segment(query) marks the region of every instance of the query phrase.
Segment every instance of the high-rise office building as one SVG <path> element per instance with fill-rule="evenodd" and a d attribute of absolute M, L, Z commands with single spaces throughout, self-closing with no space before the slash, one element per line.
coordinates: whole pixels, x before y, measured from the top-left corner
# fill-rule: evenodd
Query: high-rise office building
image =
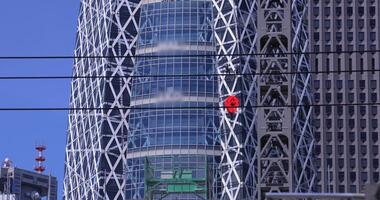
<path fill-rule="evenodd" d="M 228 96 L 234 95 L 240 98 L 241 106 L 235 115 L 230 115 L 222 108 L 221 113 L 221 140 L 222 152 L 221 165 L 222 199 L 264 199 L 266 192 L 308 192 L 313 191 L 315 176 L 315 171 L 312 152 L 314 144 L 313 130 L 311 122 L 312 108 L 306 105 L 311 105 L 311 80 L 309 56 L 301 53 L 309 49 L 309 36 L 307 30 L 308 0 L 274 0 L 242 1 L 215 1 L 214 23 L 217 53 L 230 56 L 217 56 L 217 69 L 220 74 L 232 74 L 219 77 L 221 103 Z M 295 71 L 303 72 L 294 75 Z"/>
<path fill-rule="evenodd" d="M 78 21 L 78 28 L 73 71 L 73 76 L 79 77 L 72 79 L 71 88 L 70 106 L 73 110 L 69 111 L 69 124 L 68 128 L 65 160 L 64 199 L 124 199 L 125 191 L 124 167 L 126 163 L 124 144 L 128 128 L 127 117 L 129 110 L 121 108 L 129 106 L 130 98 L 130 86 L 131 78 L 127 76 L 131 73 L 135 60 L 129 56 L 134 55 L 139 15 L 139 1 L 128 0 L 111 1 L 81 0 L 80 11 Z M 92 77 L 94 78 L 79 78 L 82 76 Z M 95 110 L 91 108 L 105 108 Z M 84 108 L 76 110 L 76 108 Z"/>
<path fill-rule="evenodd" d="M 313 78 L 314 104 L 336 104 L 332 106 L 322 106 L 314 108 L 316 148 L 314 153 L 317 158 L 316 166 L 318 173 L 315 185 L 318 192 L 363 192 L 363 186 L 372 183 L 378 183 L 380 170 L 379 165 L 380 156 L 379 147 L 379 126 L 380 114 L 379 106 L 370 104 L 379 102 L 380 75 L 378 71 L 380 59 L 380 52 L 368 52 L 380 49 L 380 3 L 376 0 L 310 0 L 309 19 L 309 27 L 311 39 L 311 50 L 315 52 L 333 52 L 335 53 L 311 54 L 311 63 L 314 71 Z"/>
<path fill-rule="evenodd" d="M 259 1 L 257 16 L 257 33 L 258 67 L 256 71 L 258 76 L 257 85 L 257 152 L 258 166 L 257 181 L 258 199 L 264 199 L 266 192 L 309 192 L 313 191 L 315 175 L 313 156 L 313 148 L 314 140 L 311 119 L 312 109 L 309 105 L 311 104 L 311 79 L 309 59 L 308 55 L 301 54 L 309 49 L 307 27 L 307 11 L 309 1 L 301 0 L 270 1 Z"/>
<path fill-rule="evenodd" d="M 291 53 L 306 51 L 309 47 L 306 21 L 308 0 L 230 0 L 191 0 L 187 1 L 179 0 L 168 1 L 146 0 L 96 1 L 82 0 L 78 26 L 77 47 L 75 53 L 74 76 L 104 76 L 108 77 L 73 78 L 72 85 L 71 108 L 90 108 L 70 111 L 66 153 L 65 178 L 65 199 L 72 199 L 218 199 L 263 199 L 266 192 L 311 192 L 315 177 L 312 151 L 314 141 L 311 124 L 311 108 L 307 106 L 290 106 L 296 104 L 307 105 L 311 103 L 310 88 L 311 81 L 309 59 L 307 55 Z M 229 96 L 236 96 L 241 101 L 236 113 L 231 113 L 220 107 Z M 295 71 L 307 72 L 300 74 L 291 74 Z M 96 56 L 90 58 L 80 56 Z M 124 109 L 129 106 L 133 109 Z"/>
<path fill-rule="evenodd" d="M 127 156 L 126 187 L 126 199 L 186 199 L 190 200 L 216 198 L 212 191 L 217 181 L 213 176 L 219 163 L 218 158 L 221 154 L 219 143 L 219 110 L 214 108 L 219 105 L 218 84 L 218 77 L 211 75 L 216 73 L 214 57 L 215 49 L 213 31 L 213 9 L 212 2 L 208 0 L 188 0 L 186 1 L 143 1 L 140 12 L 140 22 L 136 55 L 141 56 L 137 58 L 134 73 L 135 77 L 132 82 L 131 111 L 129 115 L 129 124 Z M 201 73 L 203 76 L 193 76 Z"/>

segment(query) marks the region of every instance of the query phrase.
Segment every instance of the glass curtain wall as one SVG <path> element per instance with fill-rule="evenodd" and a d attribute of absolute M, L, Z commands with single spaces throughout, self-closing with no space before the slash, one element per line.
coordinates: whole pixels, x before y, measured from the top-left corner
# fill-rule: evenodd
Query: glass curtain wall
<path fill-rule="evenodd" d="M 216 74 L 215 61 L 213 55 L 215 51 L 212 23 L 213 10 L 211 1 L 195 0 L 177 1 L 145 1 L 141 8 L 140 23 L 139 28 L 136 64 L 132 83 L 131 110 L 129 117 L 130 132 L 128 133 L 126 199 L 179 199 L 183 200 L 208 199 L 215 196 L 218 192 L 217 180 L 215 171 L 219 162 L 220 153 L 219 140 L 219 110 L 215 107 L 219 106 L 218 85 L 218 78 L 211 74 Z M 155 187 L 148 187 L 149 180 L 167 180 L 174 177 L 180 171 L 187 180 L 195 181 L 193 190 L 189 187 L 177 189 L 175 185 L 157 183 Z M 201 189 L 206 187 L 206 192 L 194 192 Z M 204 183 L 195 182 L 205 179 Z"/>

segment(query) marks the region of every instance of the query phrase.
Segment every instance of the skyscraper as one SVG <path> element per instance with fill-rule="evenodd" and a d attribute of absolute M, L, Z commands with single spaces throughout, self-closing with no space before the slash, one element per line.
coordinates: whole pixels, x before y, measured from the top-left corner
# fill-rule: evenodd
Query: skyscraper
<path fill-rule="evenodd" d="M 143 57 L 137 57 L 134 73 L 135 77 L 132 82 L 131 111 L 129 118 L 130 131 L 128 135 L 126 189 L 126 199 L 190 199 L 208 199 L 216 196 L 211 192 L 214 184 L 212 180 L 221 153 L 219 143 L 219 114 L 216 108 L 219 102 L 217 77 L 212 75 L 216 73 L 214 57 L 215 47 L 214 43 L 212 13 L 213 9 L 211 0 L 190 0 L 188 1 L 144 1 L 141 7 L 140 22 L 136 55 Z M 203 76 L 193 76 L 201 73 Z"/>
<path fill-rule="evenodd" d="M 91 76 L 95 78 L 74 78 L 71 83 L 70 107 L 73 109 L 78 108 L 89 108 L 88 110 L 82 109 L 69 111 L 69 120 L 65 160 L 64 199 L 123 199 L 125 183 L 124 174 L 124 167 L 126 163 L 124 142 L 128 127 L 127 118 L 129 110 L 116 108 L 128 107 L 130 102 L 130 84 L 131 78 L 126 76 L 133 70 L 135 59 L 129 56 L 134 55 L 139 15 L 139 2 L 131 0 L 109 1 L 103 1 L 81 0 L 80 11 L 78 21 L 78 29 L 75 53 L 76 58 L 74 62 L 73 76 Z M 81 56 L 90 57 L 94 56 L 96 58 L 85 58 Z M 106 108 L 96 110 L 90 108 Z M 104 76 L 98 79 L 94 76 Z M 114 79 L 110 76 L 119 76 Z"/>
<path fill-rule="evenodd" d="M 262 0 L 260 1 L 216 1 L 214 5 L 217 11 L 215 21 L 215 28 L 217 44 L 217 53 L 231 56 L 218 56 L 218 69 L 220 74 L 231 73 L 231 76 L 220 76 L 221 97 L 222 101 L 226 96 L 233 95 L 239 96 L 242 106 L 236 116 L 228 116 L 222 109 L 221 134 L 221 142 L 223 150 L 221 165 L 222 180 L 223 186 L 222 199 L 263 199 L 266 192 L 308 192 L 313 191 L 315 172 L 313 157 L 313 148 L 314 140 L 311 113 L 311 81 L 309 58 L 307 54 L 301 54 L 309 49 L 309 36 L 307 30 L 307 13 L 309 0 Z"/>
<path fill-rule="evenodd" d="M 313 78 L 314 100 L 316 104 L 354 104 L 352 105 L 322 106 L 314 108 L 316 145 L 315 154 L 318 160 L 316 165 L 318 172 L 316 183 L 316 189 L 320 192 L 363 192 L 363 186 L 372 183 L 379 183 L 379 175 L 380 171 L 379 164 L 380 157 L 379 146 L 379 126 L 380 115 L 379 106 L 370 104 L 379 102 L 379 95 L 380 79 L 378 71 L 370 71 L 379 69 L 380 56 L 378 52 L 368 52 L 380 49 L 380 2 L 375 0 L 336 0 L 332 1 L 312 0 L 310 4 L 310 23 L 309 27 L 311 38 L 311 49 L 316 52 L 333 52 L 335 53 L 314 54 L 310 57 L 314 72 Z M 339 53 L 344 51 L 348 53 Z"/>
<path fill-rule="evenodd" d="M 164 197 L 170 199 L 262 199 L 265 192 L 311 192 L 315 176 L 312 159 L 313 139 L 311 123 L 311 108 L 307 106 L 290 106 L 294 104 L 310 105 L 311 101 L 310 90 L 311 77 L 308 73 L 292 75 L 294 71 L 310 72 L 308 55 L 291 53 L 305 51 L 309 48 L 306 28 L 307 0 L 220 0 L 158 1 L 154 0 L 134 1 L 96 1 L 82 0 L 79 21 L 74 76 L 104 76 L 108 77 L 74 78 L 72 83 L 71 108 L 89 108 L 100 107 L 104 109 L 74 110 L 69 113 L 69 126 L 66 151 L 65 186 L 65 198 L 73 199 L 155 199 Z M 235 96 L 241 101 L 237 113 L 229 113 L 222 107 L 226 97 Z M 105 57 L 87 58 L 81 56 L 100 56 Z"/>

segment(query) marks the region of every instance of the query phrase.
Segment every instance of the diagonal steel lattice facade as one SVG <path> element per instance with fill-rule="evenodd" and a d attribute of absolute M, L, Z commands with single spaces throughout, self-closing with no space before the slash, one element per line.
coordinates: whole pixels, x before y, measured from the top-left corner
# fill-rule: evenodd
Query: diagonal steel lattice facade
<path fill-rule="evenodd" d="M 291 104 L 311 105 L 310 87 L 311 81 L 310 73 L 291 74 L 291 72 L 310 72 L 310 67 L 307 54 L 290 54 L 294 52 L 303 52 L 308 51 L 307 15 L 308 1 L 304 0 L 269 0 L 247 1 L 242 0 L 220 1 L 215 0 L 214 4 L 218 14 L 215 19 L 215 30 L 218 54 L 243 54 L 243 56 L 218 57 L 218 72 L 222 74 L 231 73 L 231 76 L 220 76 L 220 86 L 221 102 L 226 96 L 233 95 L 240 96 L 242 106 L 237 115 L 229 115 L 222 110 L 221 125 L 221 143 L 223 151 L 221 163 L 222 182 L 223 186 L 222 199 L 265 199 L 265 192 L 312 192 L 315 176 L 315 171 L 312 152 L 314 144 L 313 131 L 311 123 L 312 108 L 308 106 L 287 107 Z M 259 76 L 238 76 L 239 73 L 255 74 L 251 72 L 258 72 Z M 256 57 L 244 54 L 258 53 Z M 250 105 L 259 106 L 253 110 Z"/>
<path fill-rule="evenodd" d="M 212 0 L 214 8 L 214 34 L 217 54 L 227 54 L 231 56 L 217 56 L 217 73 L 230 75 L 220 75 L 218 85 L 220 107 L 226 97 L 233 95 L 240 99 L 241 105 L 237 114 L 233 115 L 220 108 L 220 143 L 222 150 L 220 166 L 221 178 L 221 199 L 262 199 L 263 192 L 287 191 L 302 192 L 311 192 L 315 176 L 312 151 L 314 143 L 311 122 L 312 107 L 302 106 L 292 108 L 284 106 L 290 104 L 311 104 L 310 88 L 311 78 L 309 73 L 279 76 L 278 72 L 285 73 L 295 71 L 310 72 L 308 56 L 304 54 L 286 54 L 292 52 L 308 51 L 307 16 L 308 0 Z M 72 80 L 70 106 L 74 108 L 104 107 L 114 109 L 87 111 L 70 111 L 65 160 L 64 199 L 126 199 L 126 141 L 129 128 L 128 122 L 129 110 L 113 108 L 130 106 L 131 86 L 132 80 L 126 76 L 131 74 L 135 66 L 135 59 L 127 56 L 135 55 L 141 6 L 143 2 L 130 0 L 81 0 L 75 56 L 73 76 L 104 76 L 108 75 L 123 76 L 123 78 L 82 79 L 77 77 Z M 264 56 L 256 53 L 280 53 L 286 53 L 281 57 L 268 55 Z M 268 127 L 281 126 L 284 131 L 269 131 Z M 106 56 L 103 58 L 79 58 L 84 55 L 89 56 Z M 277 73 L 273 75 L 255 75 L 256 72 Z M 269 108 L 259 106 L 283 105 L 283 108 Z M 283 155 L 280 160 L 274 154 Z M 285 30 L 278 30 L 281 25 Z M 277 39 L 277 50 L 274 44 Z"/>
<path fill-rule="evenodd" d="M 217 58 L 218 65 L 217 69 L 219 74 L 231 74 L 219 76 L 219 82 L 220 102 L 224 102 L 225 98 L 233 95 L 238 97 L 241 102 L 241 107 L 236 114 L 232 115 L 228 114 L 225 109 L 221 109 L 221 140 L 222 154 L 220 167 L 221 171 L 222 192 L 221 199 L 251 199 L 256 196 L 257 164 L 257 160 L 255 151 L 256 147 L 256 123 L 255 125 L 256 112 L 253 106 L 257 105 L 256 94 L 256 76 L 253 75 L 256 70 L 257 65 L 255 56 L 251 55 L 247 56 L 239 56 L 239 54 L 252 54 L 256 53 L 256 23 L 257 1 L 253 0 L 214 0 L 214 7 L 216 10 L 214 20 L 217 54 L 234 54 L 231 56 L 221 56 Z M 238 74 L 252 74 L 249 76 L 242 76 Z"/>
<path fill-rule="evenodd" d="M 309 45 L 308 20 L 309 5 L 310 1 L 306 0 L 295 0 L 290 4 L 291 18 L 291 51 L 296 53 L 291 55 L 292 72 L 298 72 L 293 75 L 291 82 L 293 99 L 292 104 L 305 106 L 293 107 L 292 128 L 292 136 L 293 140 L 292 145 L 294 149 L 292 152 L 293 160 L 292 158 L 293 184 L 292 191 L 303 193 L 315 191 L 314 184 L 315 186 L 316 174 L 315 157 L 313 151 L 315 147 L 315 141 L 312 117 L 313 111 L 311 105 L 313 101 L 312 96 L 312 73 L 307 73 L 312 71 L 312 69 L 309 61 L 311 57 L 307 54 L 297 54 L 297 52 L 306 52 L 310 51 Z"/>
<path fill-rule="evenodd" d="M 134 63 L 134 58 L 127 56 L 134 55 L 139 14 L 140 1 L 126 0 L 81 0 L 75 54 L 76 58 L 74 62 L 73 76 L 123 76 L 123 78 L 100 78 L 88 79 L 74 78 L 71 83 L 71 89 L 70 108 L 87 108 L 100 107 L 107 108 L 128 107 L 130 102 L 130 86 L 131 78 L 124 78 L 131 73 Z M 124 199 L 124 189 L 125 185 L 124 174 L 124 168 L 126 160 L 124 142 L 128 128 L 127 117 L 130 110 L 116 109 L 81 111 L 83 110 L 70 111 L 65 160 L 64 199 Z M 84 56 L 105 56 L 102 58 L 94 58 L 88 59 L 79 57 Z M 121 57 L 112 57 L 117 55 Z"/>

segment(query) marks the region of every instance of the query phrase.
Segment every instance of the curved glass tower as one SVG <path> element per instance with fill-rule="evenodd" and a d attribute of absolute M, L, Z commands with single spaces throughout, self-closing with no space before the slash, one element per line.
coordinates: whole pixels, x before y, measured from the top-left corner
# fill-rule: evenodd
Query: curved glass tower
<path fill-rule="evenodd" d="M 192 200 L 200 199 L 243 200 L 262 199 L 267 192 L 310 192 L 317 178 L 314 168 L 312 110 L 309 106 L 312 102 L 310 65 L 308 55 L 298 53 L 309 50 L 309 39 L 307 31 L 308 0 L 100 0 L 80 0 L 81 4 L 78 20 L 78 30 L 73 75 L 70 108 L 100 108 L 95 110 L 70 110 L 65 159 L 64 199 L 170 199 Z M 240 105 L 236 114 L 229 114 L 224 108 L 216 109 L 230 96 L 239 97 Z M 290 77 L 289 72 L 302 72 Z M 307 106 L 289 107 L 290 104 Z"/>
<path fill-rule="evenodd" d="M 130 131 L 128 135 L 126 189 L 126 199 L 211 199 L 218 192 L 216 187 L 215 168 L 219 161 L 220 152 L 218 131 L 219 127 L 219 110 L 211 108 L 219 105 L 218 80 L 216 76 L 206 75 L 216 73 L 214 57 L 215 49 L 212 24 L 213 10 L 212 1 L 191 0 L 189 1 L 143 1 L 141 8 L 138 41 L 136 52 L 137 57 L 134 73 L 135 77 L 132 82 L 131 111 L 129 118 Z M 204 76 L 190 76 L 194 74 L 204 74 Z"/>

